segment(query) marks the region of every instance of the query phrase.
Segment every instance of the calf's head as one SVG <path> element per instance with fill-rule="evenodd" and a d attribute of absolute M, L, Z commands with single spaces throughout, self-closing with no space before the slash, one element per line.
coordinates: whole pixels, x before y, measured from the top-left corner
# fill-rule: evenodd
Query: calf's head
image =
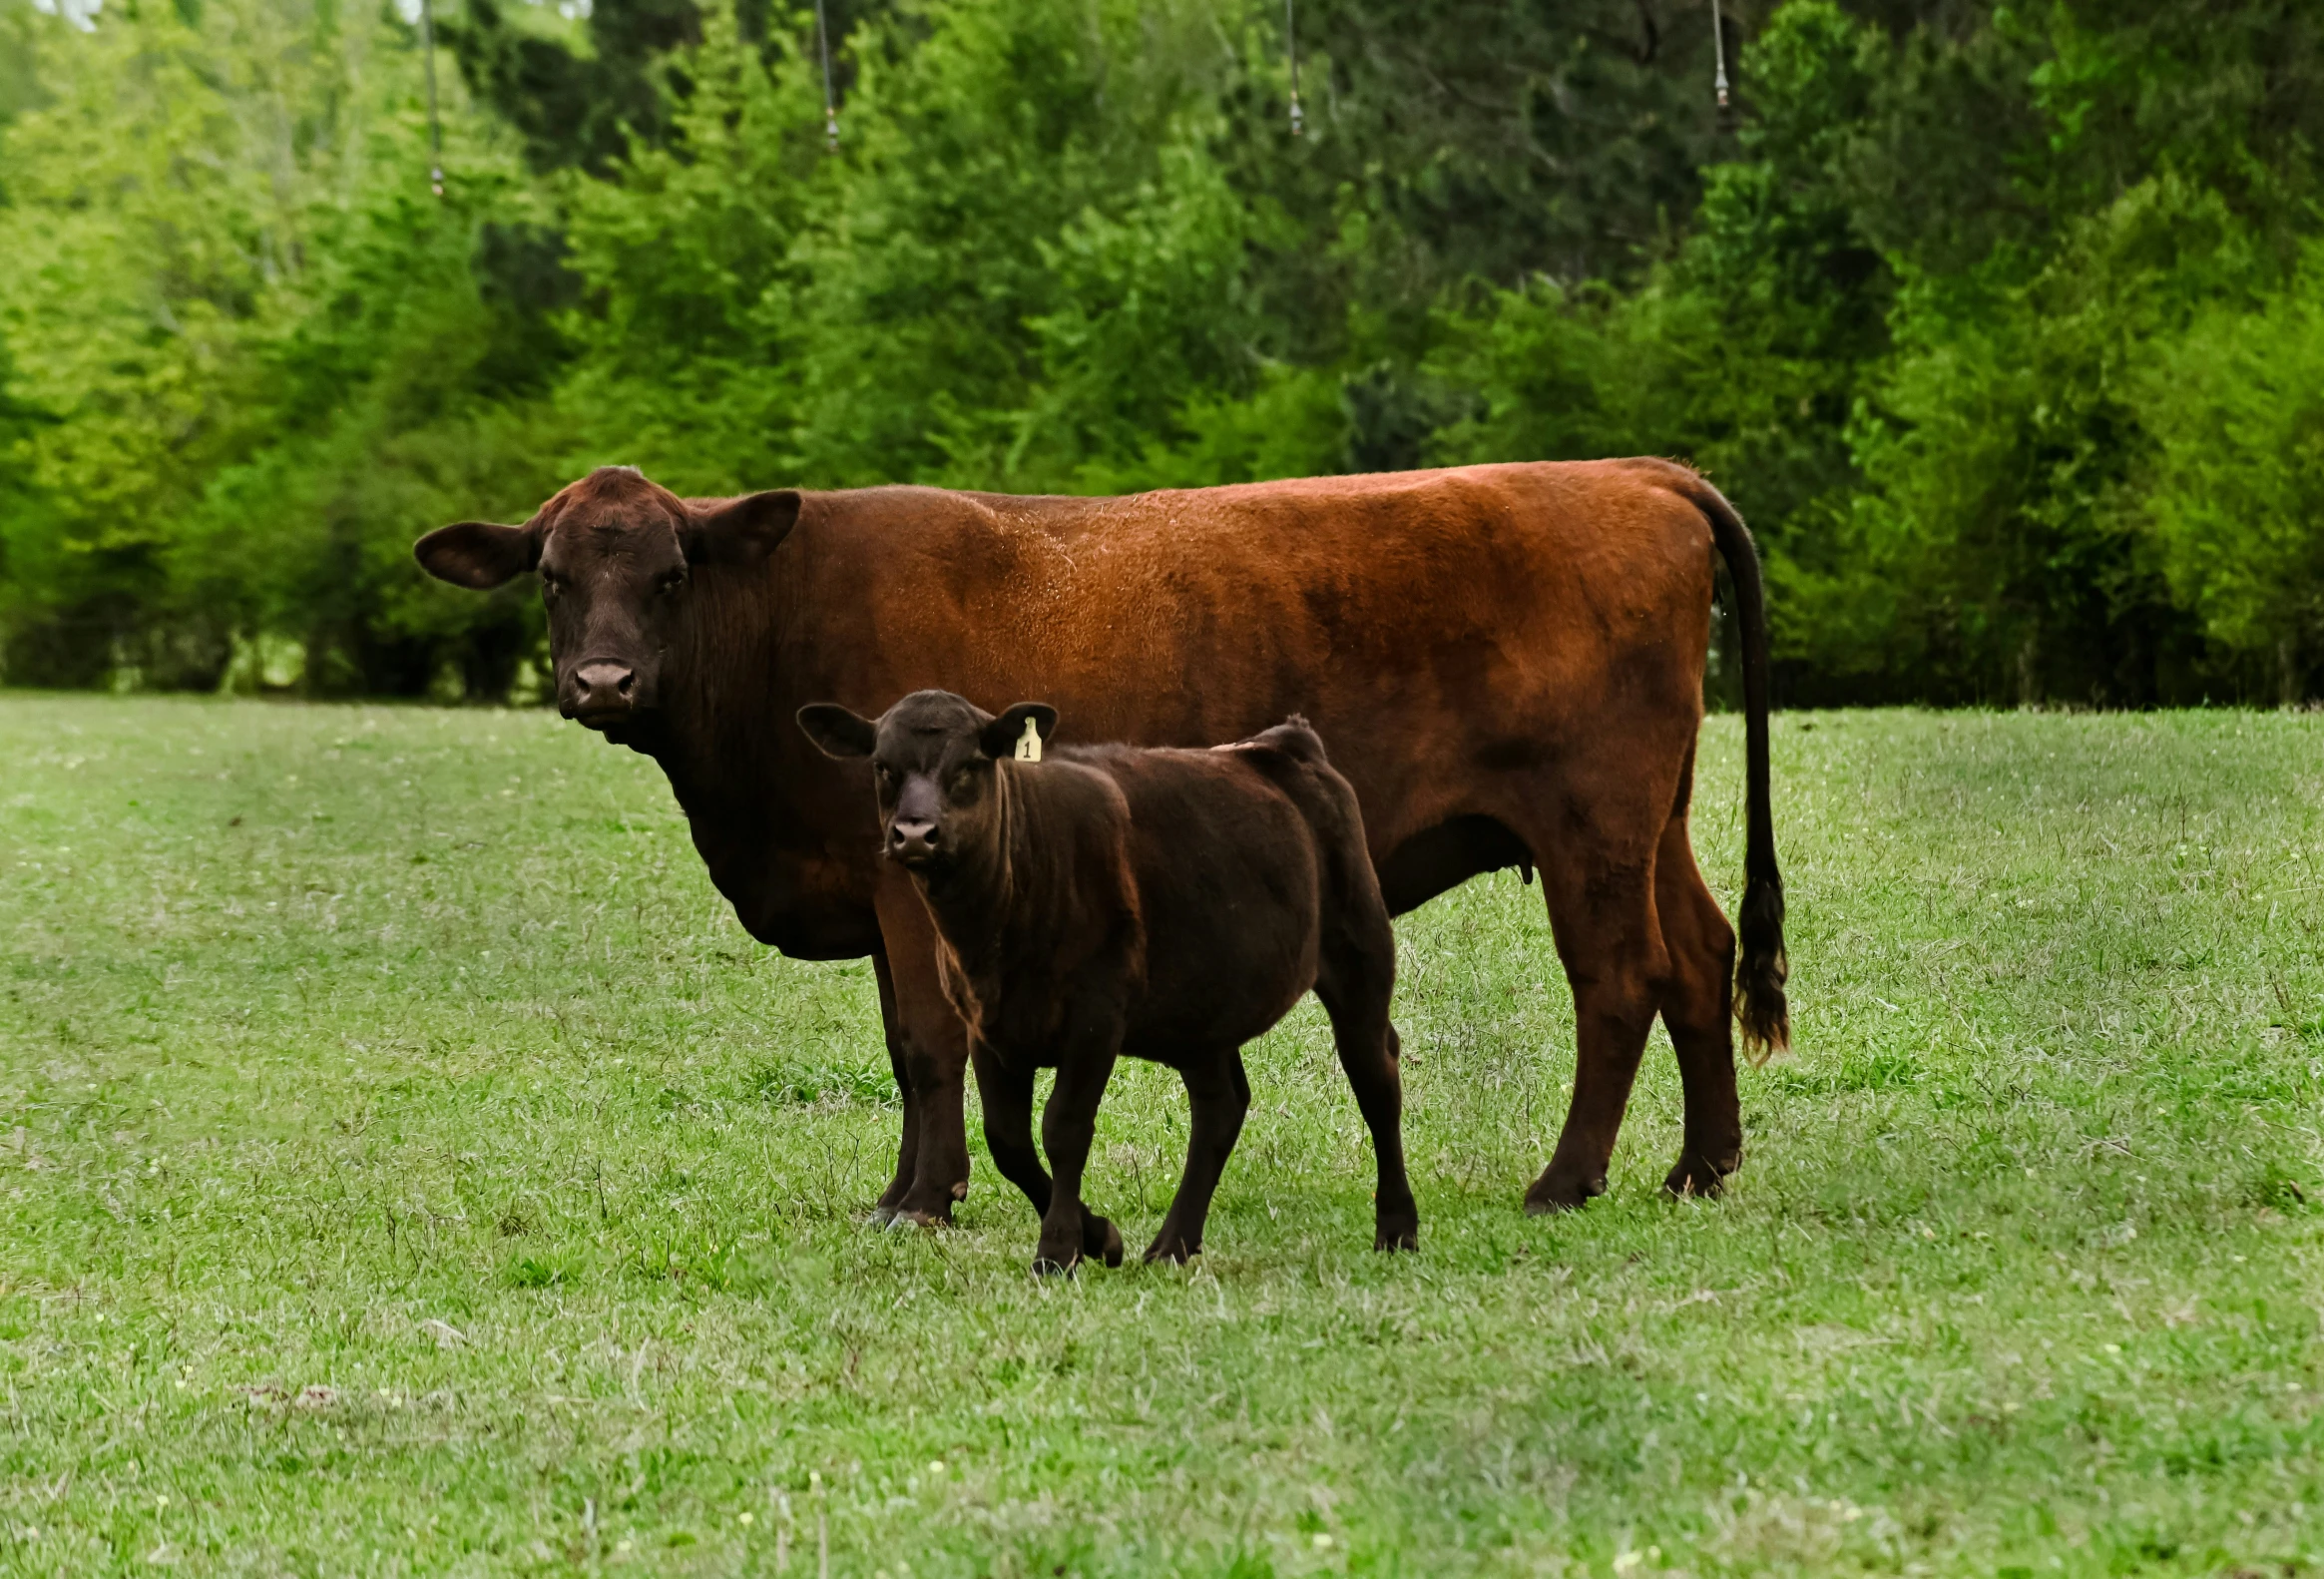
<path fill-rule="evenodd" d="M 677 678 L 670 672 L 693 611 L 695 577 L 754 566 L 778 545 L 796 520 L 801 500 L 795 490 L 765 492 L 708 504 L 689 503 L 627 467 L 605 467 L 564 488 L 522 527 L 463 521 L 420 538 L 414 553 L 428 573 L 456 585 L 485 591 L 537 570 L 548 615 L 557 700 L 563 714 L 618 741 L 653 714 Z"/>
<path fill-rule="evenodd" d="M 1016 755 L 1030 727 L 1043 742 L 1054 732 L 1058 715 L 1052 707 L 1022 702 L 996 718 L 950 692 L 922 691 L 903 698 L 877 721 L 865 719 L 834 703 L 813 704 L 799 710 L 799 725 L 826 755 L 841 760 L 868 758 L 872 761 L 885 854 L 910 868 L 934 872 L 998 836 L 994 784 L 997 760 Z"/>

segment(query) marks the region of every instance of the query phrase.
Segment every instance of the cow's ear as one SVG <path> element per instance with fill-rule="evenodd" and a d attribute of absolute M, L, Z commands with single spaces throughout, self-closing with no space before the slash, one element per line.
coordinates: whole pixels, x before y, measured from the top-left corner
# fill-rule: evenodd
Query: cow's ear
<path fill-rule="evenodd" d="M 837 704 L 821 703 L 804 706 L 797 714 L 797 721 L 804 732 L 825 755 L 838 760 L 860 759 L 871 755 L 876 741 L 876 725 Z"/>
<path fill-rule="evenodd" d="M 986 756 L 997 759 L 1013 758 L 1040 761 L 1040 745 L 1046 743 L 1054 733 L 1059 716 L 1055 708 L 1039 703 L 1019 703 L 985 725 L 980 732 L 980 747 Z M 1035 733 L 1028 742 L 1028 724 Z"/>
<path fill-rule="evenodd" d="M 802 501 L 796 490 L 777 490 L 751 494 L 716 505 L 695 507 L 683 542 L 688 560 L 696 564 L 755 564 L 776 548 L 795 524 Z"/>
<path fill-rule="evenodd" d="M 533 522 L 521 527 L 481 522 L 461 522 L 434 530 L 415 543 L 414 554 L 421 566 L 438 579 L 475 590 L 491 590 L 537 567 L 542 539 Z"/>

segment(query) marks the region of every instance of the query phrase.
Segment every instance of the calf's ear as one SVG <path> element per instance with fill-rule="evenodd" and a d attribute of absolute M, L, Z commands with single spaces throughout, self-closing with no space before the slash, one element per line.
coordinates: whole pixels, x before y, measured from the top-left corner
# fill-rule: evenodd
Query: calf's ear
<path fill-rule="evenodd" d="M 858 759 L 870 756 L 876 741 L 876 726 L 836 703 L 809 704 L 798 711 L 797 720 L 803 731 L 825 755 L 838 760 Z"/>
<path fill-rule="evenodd" d="M 521 527 L 481 522 L 462 522 L 434 530 L 415 543 L 414 554 L 421 566 L 438 579 L 475 590 L 489 590 L 537 567 L 542 543 L 531 522 Z"/>
<path fill-rule="evenodd" d="M 986 756 L 997 759 L 1020 757 L 1039 760 L 1039 750 L 1024 750 L 1028 722 L 1032 724 L 1039 742 L 1046 743 L 1054 733 L 1059 716 L 1055 708 L 1039 703 L 1019 703 L 982 727 L 979 738 L 980 748 Z"/>
<path fill-rule="evenodd" d="M 684 536 L 684 550 L 690 563 L 752 565 L 774 550 L 795 524 L 802 500 L 796 490 L 776 490 L 747 495 L 721 504 L 691 507 L 691 522 Z"/>

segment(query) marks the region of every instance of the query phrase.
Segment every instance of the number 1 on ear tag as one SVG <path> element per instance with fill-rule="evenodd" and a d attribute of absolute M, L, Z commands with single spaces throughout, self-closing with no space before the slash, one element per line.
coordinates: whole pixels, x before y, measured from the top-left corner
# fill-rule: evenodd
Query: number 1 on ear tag
<path fill-rule="evenodd" d="M 1020 762 L 1039 763 L 1042 759 L 1042 742 L 1036 721 L 1029 717 L 1025 722 L 1024 732 L 1016 747 L 1013 759 Z"/>

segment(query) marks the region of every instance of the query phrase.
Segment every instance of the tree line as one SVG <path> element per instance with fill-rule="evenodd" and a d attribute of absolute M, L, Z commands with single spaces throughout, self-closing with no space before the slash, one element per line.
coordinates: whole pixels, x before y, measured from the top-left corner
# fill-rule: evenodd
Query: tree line
<path fill-rule="evenodd" d="M 445 195 L 431 194 L 427 62 L 416 0 L 0 0 L 0 672 L 10 684 L 502 697 L 535 684 L 542 627 L 522 590 L 482 601 L 429 584 L 408 558 L 420 531 L 459 518 L 518 520 L 589 465 L 630 462 L 685 493 L 914 481 L 1028 492 L 1103 492 L 1488 460 L 1658 453 L 1701 465 L 1752 521 L 1767 562 L 1784 701 L 2140 705 L 2308 700 L 2324 682 L 2324 11 L 2301 1 L 1765 0 L 1721 7 L 1732 103 L 1717 107 L 1708 0 L 1308 0 L 1295 9 L 1305 129 L 1293 136 L 1284 12 L 1270 0 L 835 0 L 827 7 L 841 140 L 828 152 L 814 13 L 765 0 L 442 0 L 434 14 Z"/>

